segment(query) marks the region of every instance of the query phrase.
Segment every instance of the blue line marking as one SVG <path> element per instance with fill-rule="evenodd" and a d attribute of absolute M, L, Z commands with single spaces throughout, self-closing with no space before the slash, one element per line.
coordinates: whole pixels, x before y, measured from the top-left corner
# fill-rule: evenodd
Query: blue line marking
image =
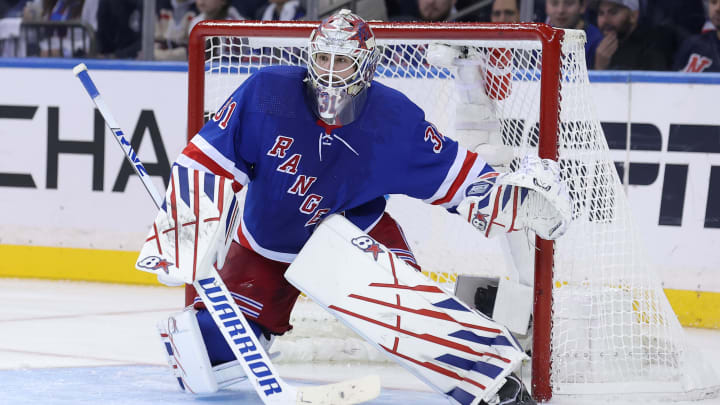
<path fill-rule="evenodd" d="M 0 58 L 0 68 L 6 67 L 11 68 L 50 69 L 71 69 L 80 63 L 85 63 L 89 70 L 110 70 L 133 71 L 155 71 L 184 72 L 188 72 L 188 62 L 182 62 L 141 61 L 129 60 L 114 60 L 92 59 L 62 58 L 51 58 L 27 57 L 25 58 Z"/>
<path fill-rule="evenodd" d="M 89 69 L 98 70 L 188 72 L 188 62 L 180 62 L 118 60 L 26 57 L 24 58 L 0 58 L 0 68 L 58 69 L 71 69 L 79 63 L 85 63 Z M 720 73 L 693 73 L 671 72 L 629 71 L 589 71 L 590 83 L 661 83 L 694 84 L 720 84 Z M 402 73 L 404 77 L 411 77 L 429 72 L 443 78 L 449 77 L 449 71 L 436 69 L 404 67 L 393 68 L 387 68 L 378 67 L 377 74 L 382 77 L 386 75 Z M 537 71 L 515 72 L 515 78 L 523 77 L 537 80 Z M 230 73 L 243 73 L 256 71 L 259 66 L 251 66 L 240 69 L 236 68 L 228 68 Z"/>
<path fill-rule="evenodd" d="M 720 84 L 720 73 L 694 73 L 672 72 L 629 71 L 589 71 L 590 83 L 656 83 L 679 84 Z"/>

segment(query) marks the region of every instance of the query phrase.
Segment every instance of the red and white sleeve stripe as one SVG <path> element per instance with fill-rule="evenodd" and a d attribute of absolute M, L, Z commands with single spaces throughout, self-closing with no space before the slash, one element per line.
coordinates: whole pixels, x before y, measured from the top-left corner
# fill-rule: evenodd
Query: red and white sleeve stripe
<path fill-rule="evenodd" d="M 248 175 L 237 167 L 234 162 L 223 155 L 213 146 L 200 136 L 195 136 L 190 141 L 176 161 L 179 165 L 211 173 L 228 178 L 232 179 L 241 186 L 247 185 L 249 181 Z"/>
<path fill-rule="evenodd" d="M 465 190 L 480 174 L 487 164 L 487 163 L 474 152 L 470 152 L 463 148 L 458 148 L 458 152 L 455 159 L 448 172 L 446 177 L 433 196 L 422 201 L 430 204 L 439 205 L 445 208 L 451 208 L 456 206 L 463 200 Z"/>

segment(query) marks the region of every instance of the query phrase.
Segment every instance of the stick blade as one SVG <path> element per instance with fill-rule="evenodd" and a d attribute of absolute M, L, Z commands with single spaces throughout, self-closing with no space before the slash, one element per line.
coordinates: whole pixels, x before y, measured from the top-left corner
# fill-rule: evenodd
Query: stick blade
<path fill-rule="evenodd" d="M 370 375 L 360 378 L 343 381 L 333 384 L 318 386 L 308 386 L 298 387 L 297 404 L 310 405 L 335 405 L 356 404 L 372 400 L 379 396 L 381 384 L 379 376 L 375 375 Z"/>

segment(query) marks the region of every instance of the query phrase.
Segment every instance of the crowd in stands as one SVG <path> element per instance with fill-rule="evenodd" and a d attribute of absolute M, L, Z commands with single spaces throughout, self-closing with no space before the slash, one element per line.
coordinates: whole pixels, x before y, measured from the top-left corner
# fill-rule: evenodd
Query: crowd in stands
<path fill-rule="evenodd" d="M 521 19 L 521 0 L 495 0 L 489 3 L 479 0 L 357 0 L 355 11 L 366 19 L 394 21 L 449 21 L 515 23 L 526 21 L 544 22 L 555 27 L 584 30 L 587 38 L 585 50 L 588 69 L 599 70 L 643 70 L 699 72 L 720 72 L 720 0 L 534 0 L 530 18 Z M 58 41 L 40 41 L 33 49 L 28 45 L 25 55 L 77 57 L 87 53 L 86 41 L 78 30 L 90 31 L 96 40 L 96 57 L 130 59 L 141 58 L 143 0 L 0 0 L 0 17 L 28 25 L 46 22 L 49 26 L 26 38 L 57 37 Z M 156 14 L 154 60 L 186 60 L 189 31 L 200 21 L 209 19 L 230 20 L 297 20 L 307 18 L 307 0 L 156 0 Z M 330 4 L 330 0 L 319 0 L 320 9 Z M 74 39 L 61 46 L 61 37 Z M 78 24 L 61 26 L 57 22 L 69 22 Z M 13 24 L 0 25 L 0 40 L 3 28 Z"/>

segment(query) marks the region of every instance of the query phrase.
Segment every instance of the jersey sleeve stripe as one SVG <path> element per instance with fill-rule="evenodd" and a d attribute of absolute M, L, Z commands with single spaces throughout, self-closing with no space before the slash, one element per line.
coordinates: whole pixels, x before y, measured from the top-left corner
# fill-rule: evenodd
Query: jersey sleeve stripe
<path fill-rule="evenodd" d="M 464 148 L 458 148 L 457 155 L 456 153 L 455 159 L 447 173 L 446 177 L 442 183 L 438 188 L 434 195 L 427 199 L 422 201 L 426 203 L 431 204 L 435 201 L 439 200 L 441 197 L 446 195 L 453 181 L 456 177 L 461 168 L 466 156 L 467 152 Z"/>
<path fill-rule="evenodd" d="M 477 180 L 478 176 L 487 171 L 492 171 L 497 175 L 492 168 L 483 159 L 478 157 L 473 163 L 464 179 L 460 184 L 451 199 L 451 200 L 441 205 L 445 208 L 453 208 L 460 204 L 465 197 L 465 191 L 469 185 Z"/>
<path fill-rule="evenodd" d="M 181 155 L 200 164 L 213 173 L 222 176 L 234 179 L 243 186 L 248 184 L 249 178 L 246 173 L 236 167 L 234 163 L 219 152 L 210 144 L 200 136 L 195 136 L 185 148 Z"/>
<path fill-rule="evenodd" d="M 434 205 L 445 205 L 451 202 L 455 199 L 456 195 L 468 178 L 468 176 L 475 164 L 478 158 L 477 154 L 473 152 L 465 151 L 464 159 L 459 169 L 456 173 L 445 195 L 441 198 L 431 202 Z"/>

